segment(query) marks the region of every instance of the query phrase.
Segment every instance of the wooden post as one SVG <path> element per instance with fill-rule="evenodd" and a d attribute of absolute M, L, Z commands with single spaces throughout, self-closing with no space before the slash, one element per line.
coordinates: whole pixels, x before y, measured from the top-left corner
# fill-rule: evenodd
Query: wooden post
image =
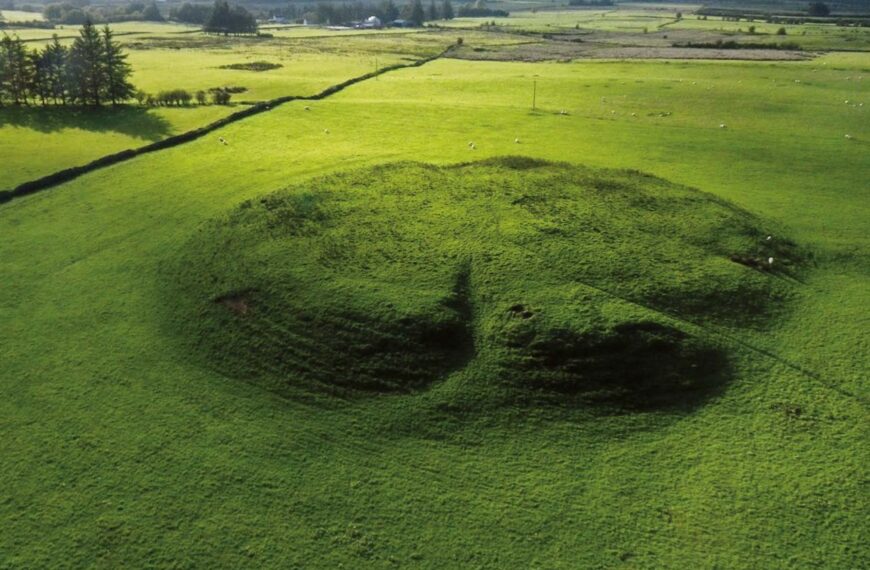
<path fill-rule="evenodd" d="M 532 110 L 536 110 L 536 80 L 533 80 L 533 101 Z"/>

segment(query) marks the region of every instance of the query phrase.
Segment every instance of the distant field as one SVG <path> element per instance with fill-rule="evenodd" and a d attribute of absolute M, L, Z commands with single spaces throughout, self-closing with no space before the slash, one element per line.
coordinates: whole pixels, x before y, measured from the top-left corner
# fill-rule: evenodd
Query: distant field
<path fill-rule="evenodd" d="M 423 37 L 409 36 L 369 38 L 325 38 L 294 42 L 226 41 L 197 35 L 163 36 L 147 35 L 123 36 L 134 72 L 131 80 L 137 87 L 151 93 L 180 87 L 191 92 L 220 87 L 243 87 L 247 90 L 232 97 L 235 102 L 254 102 L 289 95 L 313 95 L 330 86 L 385 66 L 412 61 L 442 51 L 454 37 L 434 35 Z M 107 154 L 139 146 L 206 124 L 239 108 L 210 106 L 205 107 L 101 110 L 95 113 L 54 108 L 44 112 L 38 108 L 0 109 L 0 151 L 13 159 L 0 176 L 0 188 L 4 189 L 64 168 L 84 163 Z M 279 64 L 280 68 L 263 72 L 224 69 L 220 66 L 263 60 Z M 35 147 L 49 152 L 33 153 Z"/>
<path fill-rule="evenodd" d="M 629 5 L 622 5 L 606 10 L 560 10 L 522 11 L 512 12 L 508 18 L 458 18 L 442 25 L 471 28 L 492 22 L 507 29 L 546 32 L 564 31 L 573 29 L 594 30 L 612 33 L 632 33 L 665 34 L 674 30 L 694 30 L 732 34 L 748 34 L 750 25 L 755 27 L 755 36 L 741 37 L 742 41 L 769 43 L 791 42 L 809 50 L 855 50 L 870 51 L 870 31 L 866 28 L 839 27 L 833 24 L 815 24 L 793 25 L 768 24 L 762 21 L 748 22 L 731 22 L 715 16 L 703 21 L 691 13 L 691 6 L 674 5 L 668 10 L 660 7 L 654 10 L 644 9 Z M 775 35 L 781 26 L 786 29 L 786 36 Z M 684 15 L 682 19 L 675 18 L 678 11 Z"/>
<path fill-rule="evenodd" d="M 10 23 L 28 21 L 43 21 L 44 18 L 40 12 L 32 12 L 12 10 L 7 10 L 0 10 L 0 14 L 5 22 Z"/>

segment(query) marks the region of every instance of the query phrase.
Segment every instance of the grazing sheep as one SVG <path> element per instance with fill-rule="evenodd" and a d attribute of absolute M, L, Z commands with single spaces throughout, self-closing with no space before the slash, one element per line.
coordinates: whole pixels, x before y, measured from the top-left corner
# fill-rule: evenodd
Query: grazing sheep
<path fill-rule="evenodd" d="M 769 257 L 767 261 L 769 266 L 772 266 L 774 262 L 774 258 L 773 257 Z"/>
<path fill-rule="evenodd" d="M 324 133 L 327 134 L 331 133 L 330 132 L 329 129 L 324 129 Z"/>
<path fill-rule="evenodd" d="M 473 141 L 469 141 L 468 143 L 468 147 L 474 147 L 474 145 Z"/>
<path fill-rule="evenodd" d="M 515 144 L 519 144 L 520 143 L 520 139 L 519 138 L 515 138 Z"/>
<path fill-rule="evenodd" d="M 722 129 L 727 128 L 726 124 L 723 123 L 719 125 L 719 129 L 720 128 Z"/>
<path fill-rule="evenodd" d="M 226 145 L 228 144 L 227 140 L 223 137 L 219 137 L 219 141 L 222 145 Z"/>
<path fill-rule="evenodd" d="M 845 137 L 847 139 L 852 139 L 852 136 L 850 134 L 846 134 Z"/>
<path fill-rule="evenodd" d="M 766 237 L 766 241 L 771 241 L 772 239 L 772 235 L 769 235 Z"/>
<path fill-rule="evenodd" d="M 635 117 L 638 115 L 635 113 L 631 113 L 632 118 L 633 117 Z"/>

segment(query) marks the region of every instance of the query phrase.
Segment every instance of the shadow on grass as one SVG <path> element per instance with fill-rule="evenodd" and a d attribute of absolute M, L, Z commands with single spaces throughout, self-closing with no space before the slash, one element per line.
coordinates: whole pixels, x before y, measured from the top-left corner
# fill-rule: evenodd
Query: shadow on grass
<path fill-rule="evenodd" d="M 0 128 L 10 126 L 30 129 L 44 133 L 51 133 L 66 129 L 78 129 L 94 132 L 114 132 L 148 141 L 160 140 L 172 134 L 172 125 L 164 118 L 144 108 L 125 106 L 98 108 L 73 107 L 9 106 L 0 108 Z"/>

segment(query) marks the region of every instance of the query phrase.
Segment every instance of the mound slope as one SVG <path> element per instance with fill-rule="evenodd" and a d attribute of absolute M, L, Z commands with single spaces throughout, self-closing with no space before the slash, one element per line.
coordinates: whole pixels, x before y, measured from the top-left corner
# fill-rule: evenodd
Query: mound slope
<path fill-rule="evenodd" d="M 797 269 L 801 256 L 792 242 L 771 234 L 765 222 L 715 197 L 637 172 L 598 170 L 510 157 L 447 167 L 404 162 L 316 179 L 249 202 L 198 230 L 169 269 L 177 325 L 204 360 L 228 375 L 248 379 L 280 391 L 289 388 L 344 395 L 412 392 L 430 388 L 459 373 L 474 384 L 529 400 L 609 401 L 629 405 L 663 405 L 717 389 L 727 378 L 727 349 L 703 333 L 705 324 L 763 327 L 790 293 L 789 275 Z"/>

